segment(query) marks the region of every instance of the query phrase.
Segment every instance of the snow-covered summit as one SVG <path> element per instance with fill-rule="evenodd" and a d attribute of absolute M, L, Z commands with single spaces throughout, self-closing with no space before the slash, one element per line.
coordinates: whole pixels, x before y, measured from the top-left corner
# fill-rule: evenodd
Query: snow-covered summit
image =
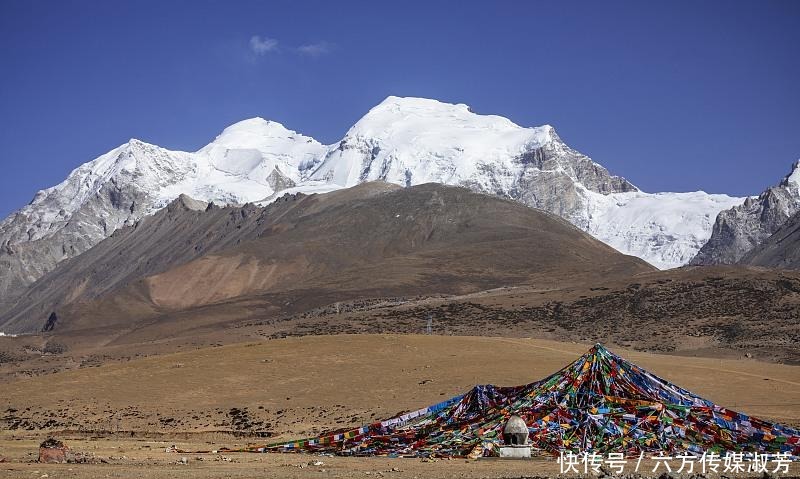
<path fill-rule="evenodd" d="M 150 190 L 173 183 L 176 177 L 182 177 L 191 166 L 189 153 L 171 151 L 136 139 L 132 139 L 101 156 L 74 169 L 62 183 L 38 192 L 30 203 L 0 222 L 0 239 L 9 243 L 38 240 L 54 234 L 86 204 L 96 197 L 105 186 L 112 186 L 108 199 L 115 207 L 123 207 L 119 202 L 121 197 L 113 193 L 119 185 L 130 183 L 140 189 Z M 133 209 L 132 205 L 123 205 L 127 209 Z M 169 177 L 164 174 L 165 170 L 171 173 Z"/>
<path fill-rule="evenodd" d="M 365 181 L 382 180 L 408 185 L 430 182 L 456 183 L 479 177 L 479 170 L 485 166 L 511 168 L 511 161 L 529 151 L 542 147 L 555 137 L 551 126 L 524 128 L 501 116 L 474 114 L 466 104 L 450 104 L 428 99 L 390 96 L 361 118 L 334 147 L 311 177 L 316 180 L 323 180 L 345 187 Z"/>
<path fill-rule="evenodd" d="M 288 129 L 281 123 L 259 117 L 255 117 L 234 123 L 226 128 L 208 145 L 199 151 L 204 151 L 214 146 L 236 149 L 255 149 L 260 151 L 276 153 L 282 150 L 290 150 L 299 145 L 306 144 L 320 146 L 318 142 L 312 138 Z"/>
<path fill-rule="evenodd" d="M 475 114 L 467 104 L 452 104 L 424 98 L 390 96 L 374 107 L 349 130 L 345 137 L 392 137 L 398 144 L 405 140 L 428 141 L 429 146 L 438 147 L 442 143 L 432 143 L 436 141 L 454 144 L 467 144 L 475 140 L 469 134 L 480 133 L 489 133 L 495 137 L 486 139 L 499 139 L 506 143 L 526 144 L 531 143 L 539 146 L 551 140 L 550 134 L 553 130 L 550 125 L 528 128 L 521 127 L 504 116 Z"/>
<path fill-rule="evenodd" d="M 302 180 L 302 172 L 312 168 L 328 149 L 312 138 L 288 129 L 280 123 L 257 117 L 235 123 L 228 127 L 212 142 L 195 153 L 207 167 L 205 184 L 200 185 L 198 195 L 202 200 L 213 201 L 204 191 L 210 191 L 208 187 L 212 185 L 217 189 L 226 189 L 228 199 L 221 202 L 250 202 L 260 200 L 286 188 L 294 186 Z M 164 199 L 169 200 L 180 192 L 178 188 L 168 193 Z M 228 188 L 221 185 L 235 184 L 235 187 Z"/>
<path fill-rule="evenodd" d="M 794 162 L 792 166 L 792 171 L 785 178 L 783 182 L 787 184 L 792 183 L 800 189 L 800 158 Z"/>

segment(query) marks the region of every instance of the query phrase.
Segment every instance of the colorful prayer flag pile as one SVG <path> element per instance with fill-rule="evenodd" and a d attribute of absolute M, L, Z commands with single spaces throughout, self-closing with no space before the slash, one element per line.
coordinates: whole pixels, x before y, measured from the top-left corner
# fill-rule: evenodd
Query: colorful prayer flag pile
<path fill-rule="evenodd" d="M 333 453 L 340 455 L 383 455 L 421 457 L 475 457 L 495 454 L 502 443 L 502 427 L 511 415 L 519 415 L 528 424 L 532 449 L 557 455 L 561 451 L 629 454 L 701 454 L 705 452 L 724 453 L 728 451 L 768 453 L 788 452 L 793 456 L 800 456 L 800 430 L 751 417 L 716 405 L 660 378 L 619 357 L 597 344 L 586 354 L 556 373 L 540 381 L 517 387 L 477 386 L 465 394 L 426 408 L 352 430 L 335 432 L 314 438 L 248 448 L 249 451 L 268 452 L 308 451 Z"/>

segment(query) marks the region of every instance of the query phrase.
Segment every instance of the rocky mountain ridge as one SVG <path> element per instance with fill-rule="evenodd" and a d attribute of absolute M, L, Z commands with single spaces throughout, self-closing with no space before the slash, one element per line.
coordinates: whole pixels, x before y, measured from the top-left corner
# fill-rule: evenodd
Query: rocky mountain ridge
<path fill-rule="evenodd" d="M 760 244 L 745 254 L 737 263 L 745 265 L 787 269 L 800 269 L 800 211 L 792 216 L 774 233 Z"/>
<path fill-rule="evenodd" d="M 787 223 L 788 220 L 800 210 L 800 160 L 793 164 L 791 172 L 776 185 L 768 188 L 757 197 L 746 199 L 742 204 L 720 212 L 714 224 L 712 234 L 708 241 L 698 252 L 691 265 L 735 264 L 751 251 L 758 247 Z"/>

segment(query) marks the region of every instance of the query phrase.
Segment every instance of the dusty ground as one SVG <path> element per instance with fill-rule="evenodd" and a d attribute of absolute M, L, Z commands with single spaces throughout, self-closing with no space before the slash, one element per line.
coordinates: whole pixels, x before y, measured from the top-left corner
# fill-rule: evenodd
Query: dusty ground
<path fill-rule="evenodd" d="M 15 462 L 0 465 L 0 477 L 39 478 L 46 473 L 50 478 L 103 478 L 107 477 L 178 478 L 184 477 L 233 478 L 270 477 L 293 478 L 356 477 L 395 478 L 496 477 L 518 477 L 533 474 L 558 474 L 558 466 L 553 460 L 540 459 L 535 462 L 443 460 L 428 462 L 412 459 L 323 457 L 301 454 L 184 454 L 166 453 L 164 449 L 172 444 L 187 448 L 207 447 L 205 443 L 181 442 L 114 440 L 70 440 L 74 448 L 90 452 L 107 460 L 110 464 L 49 465 L 24 462 L 26 452 L 37 446 L 36 441 L 19 441 L 4 450 Z M 176 464 L 184 456 L 189 464 Z M 314 466 L 320 460 L 322 465 Z"/>
<path fill-rule="evenodd" d="M 528 461 L 487 459 L 471 460 L 437 460 L 430 462 L 417 459 L 361 458 L 326 457 L 302 454 L 179 454 L 163 452 L 171 443 L 162 441 L 100 440 L 77 440 L 70 442 L 76 447 L 104 458 L 109 464 L 68 464 L 60 465 L 17 462 L 18 453 L 36 446 L 33 441 L 19 441 L 8 450 L 16 462 L 0 464 L 0 476 L 11 478 L 183 478 L 268 478 L 276 477 L 292 479 L 357 478 L 372 479 L 519 478 L 554 477 L 560 475 L 559 464 L 552 458 L 538 458 Z M 642 461 L 639 470 L 640 475 L 654 477 L 660 474 L 651 474 L 655 464 L 651 461 Z M 788 475 L 780 475 L 781 478 L 797 477 L 800 467 L 796 464 L 791 464 Z M 189 448 L 204 445 L 200 443 L 181 443 L 176 446 Z M 633 474 L 635 466 L 632 461 L 625 470 Z M 186 458 L 186 464 L 177 464 L 182 458 Z M 762 477 L 758 475 L 746 475 L 742 477 Z M 711 474 L 707 477 L 721 477 Z M 735 476 L 727 473 L 724 477 Z"/>
<path fill-rule="evenodd" d="M 517 477 L 558 472 L 554 462 L 446 461 L 426 464 L 416 460 L 321 458 L 325 466 L 297 467 L 316 458 L 304 455 L 263 455 L 231 454 L 232 462 L 221 460 L 215 455 L 164 454 L 164 446 L 174 443 L 196 451 L 312 435 L 327 429 L 357 425 L 427 405 L 460 393 L 479 383 L 514 385 L 532 382 L 568 364 L 591 345 L 519 338 L 394 335 L 339 335 L 290 338 L 202 349 L 86 368 L 0 383 L 0 454 L 12 462 L 0 464 L 2 477 L 42 477 L 187 477 L 346 477 L 382 473 L 389 477 Z M 800 367 L 763 362 L 751 359 L 719 359 L 658 355 L 614 348 L 616 352 L 659 375 L 717 403 L 756 416 L 800 426 Z M 66 439 L 76 451 L 96 454 L 111 464 L 50 466 L 23 464 L 34 457 L 37 443 L 51 433 Z M 189 459 L 189 465 L 174 464 L 183 455 Z"/>

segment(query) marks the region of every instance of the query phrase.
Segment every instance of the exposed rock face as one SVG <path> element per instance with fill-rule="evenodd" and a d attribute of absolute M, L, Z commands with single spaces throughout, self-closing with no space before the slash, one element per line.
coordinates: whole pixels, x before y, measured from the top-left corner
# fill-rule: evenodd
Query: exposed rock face
<path fill-rule="evenodd" d="M 749 251 L 738 263 L 746 265 L 790 269 L 800 269 L 800 211 L 791 217 L 772 235 L 759 245 Z"/>
<path fill-rule="evenodd" d="M 586 191 L 598 193 L 603 195 L 639 191 L 636 187 L 624 178 L 611 175 L 608 170 L 565 144 L 552 128 L 549 133 L 550 141 L 542 146 L 523 153 L 516 159 L 520 167 L 514 182 L 503 186 L 502 173 L 488 166 L 483 172 L 490 176 L 493 188 L 489 189 L 479 183 L 467 180 L 463 184 L 479 191 L 513 199 L 532 207 L 542 209 L 562 217 L 584 230 L 589 229 L 591 221 L 587 214 L 593 200 Z"/>
<path fill-rule="evenodd" d="M 55 329 L 56 323 L 57 325 L 58 319 L 56 312 L 52 312 L 48 318 L 47 321 L 40 331 L 45 332 L 49 332 Z"/>
<path fill-rule="evenodd" d="M 74 175 L 62 185 L 39 193 L 31 204 L 10 216 L 0 224 L 0 311 L 6 310 L 28 285 L 56 266 L 60 261 L 81 254 L 122 226 L 127 225 L 144 214 L 143 208 L 152 203 L 152 197 L 149 193 L 126 181 L 110 181 L 100 184 L 91 184 L 91 175 L 87 170 L 86 175 Z M 74 199 L 81 198 L 77 203 Z"/>
<path fill-rule="evenodd" d="M 768 188 L 756 198 L 747 198 L 743 204 L 721 212 L 717 217 L 711 237 L 692 260 L 691 264 L 700 265 L 723 264 L 736 264 L 749 252 L 760 245 L 781 228 L 800 208 L 800 160 L 793 165 L 792 172 L 781 181 L 779 185 Z"/>

